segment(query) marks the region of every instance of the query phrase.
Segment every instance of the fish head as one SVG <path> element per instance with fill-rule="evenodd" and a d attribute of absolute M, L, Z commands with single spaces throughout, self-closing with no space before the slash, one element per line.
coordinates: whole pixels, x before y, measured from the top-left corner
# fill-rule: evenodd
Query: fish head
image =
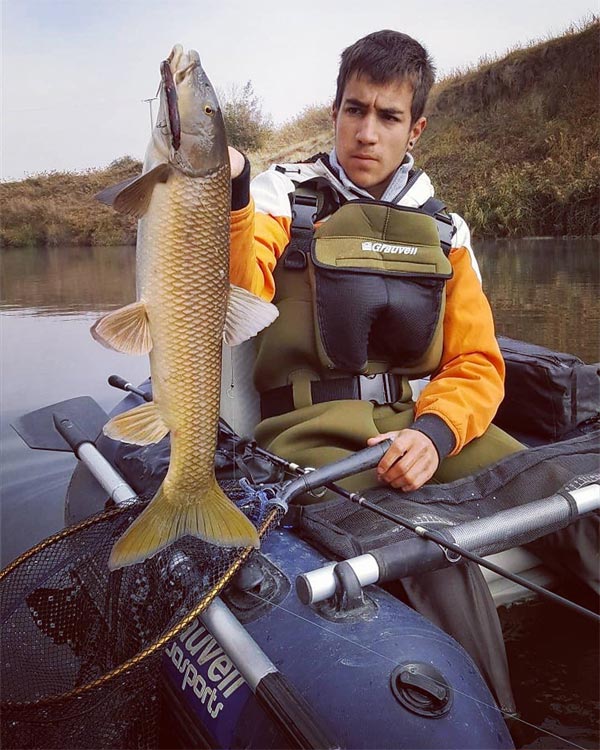
<path fill-rule="evenodd" d="M 198 53 L 194 50 L 184 51 L 181 45 L 175 45 L 170 55 L 161 65 L 160 107 L 156 126 L 153 133 L 153 148 L 174 167 L 188 176 L 195 177 L 206 175 L 228 163 L 227 139 L 221 109 L 214 89 L 201 65 Z"/>

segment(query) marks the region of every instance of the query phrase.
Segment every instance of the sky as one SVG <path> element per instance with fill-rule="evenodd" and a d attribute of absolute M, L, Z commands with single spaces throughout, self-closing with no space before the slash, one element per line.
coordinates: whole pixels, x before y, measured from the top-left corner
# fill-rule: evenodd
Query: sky
<path fill-rule="evenodd" d="M 513 47 L 560 34 L 566 27 L 598 12 L 598 2 L 587 0 L 501 0 L 429 0 L 423 3 L 388 0 L 301 0 L 295 3 L 282 0 L 43 0 L 0 0 L 2 37 L 0 59 L 2 71 L 0 180 L 17 180 L 42 172 L 100 168 L 125 155 L 142 159 L 150 132 L 150 108 L 143 100 L 155 96 L 159 79 L 159 66 L 176 42 L 198 50 L 206 72 L 215 87 L 222 90 L 251 81 L 265 111 L 277 125 L 294 117 L 308 105 L 328 103 L 333 97 L 340 52 L 366 33 L 389 27 L 412 35 L 428 48 L 440 76 L 476 63 L 483 57 L 501 55 Z"/>

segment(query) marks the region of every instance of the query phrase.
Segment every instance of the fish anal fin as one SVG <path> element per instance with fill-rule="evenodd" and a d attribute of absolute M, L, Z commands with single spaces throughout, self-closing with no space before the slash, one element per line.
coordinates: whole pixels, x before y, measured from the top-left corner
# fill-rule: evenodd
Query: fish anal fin
<path fill-rule="evenodd" d="M 230 346 L 237 345 L 251 338 L 272 323 L 277 317 L 279 313 L 276 306 L 237 286 L 231 285 L 228 300 L 228 305 L 223 335 L 224 342 Z"/>
<path fill-rule="evenodd" d="M 107 314 L 98 320 L 91 328 L 92 337 L 106 347 L 128 354 L 148 354 L 152 348 L 152 341 L 146 307 L 143 301 L 138 301 Z"/>
<path fill-rule="evenodd" d="M 151 502 L 113 546 L 108 565 L 111 570 L 142 562 L 185 535 L 191 535 L 213 544 L 226 547 L 259 547 L 260 542 L 257 530 L 246 516 L 228 499 L 215 480 L 208 491 L 195 497 L 191 493 L 162 485 Z"/>
<path fill-rule="evenodd" d="M 158 442 L 169 432 L 169 428 L 164 421 L 160 413 L 158 406 L 154 401 L 139 406 L 115 416 L 104 425 L 103 430 L 104 434 L 112 439 L 127 443 L 142 445 L 150 445 Z"/>
<path fill-rule="evenodd" d="M 154 187 L 159 183 L 163 183 L 167 181 L 171 168 L 168 163 L 162 163 L 138 177 L 130 178 L 115 185 L 107 188 L 95 195 L 96 199 L 112 207 L 118 212 L 140 218 L 145 214 L 148 208 Z"/>

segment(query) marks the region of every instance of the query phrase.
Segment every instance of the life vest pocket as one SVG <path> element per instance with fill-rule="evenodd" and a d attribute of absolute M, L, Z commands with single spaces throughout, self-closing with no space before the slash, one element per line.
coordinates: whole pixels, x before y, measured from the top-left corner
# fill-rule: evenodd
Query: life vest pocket
<path fill-rule="evenodd" d="M 431 372 L 439 364 L 442 347 L 442 324 L 445 302 L 445 282 L 452 274 L 451 264 L 441 248 L 435 219 L 416 210 L 382 203 L 354 201 L 344 205 L 326 222 L 315 231 L 309 273 L 313 294 L 313 311 L 319 358 L 324 367 L 354 373 L 391 371 L 413 375 Z"/>

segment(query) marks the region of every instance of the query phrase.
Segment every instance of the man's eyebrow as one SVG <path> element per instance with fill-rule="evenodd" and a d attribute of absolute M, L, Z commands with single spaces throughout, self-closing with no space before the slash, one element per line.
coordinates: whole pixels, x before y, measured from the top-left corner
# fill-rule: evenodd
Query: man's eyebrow
<path fill-rule="evenodd" d="M 402 109 L 391 107 L 387 107 L 383 108 L 377 108 L 378 112 L 389 115 L 404 115 L 405 111 Z M 347 98 L 344 104 L 358 107 L 364 109 L 369 108 L 367 103 L 355 98 Z"/>

